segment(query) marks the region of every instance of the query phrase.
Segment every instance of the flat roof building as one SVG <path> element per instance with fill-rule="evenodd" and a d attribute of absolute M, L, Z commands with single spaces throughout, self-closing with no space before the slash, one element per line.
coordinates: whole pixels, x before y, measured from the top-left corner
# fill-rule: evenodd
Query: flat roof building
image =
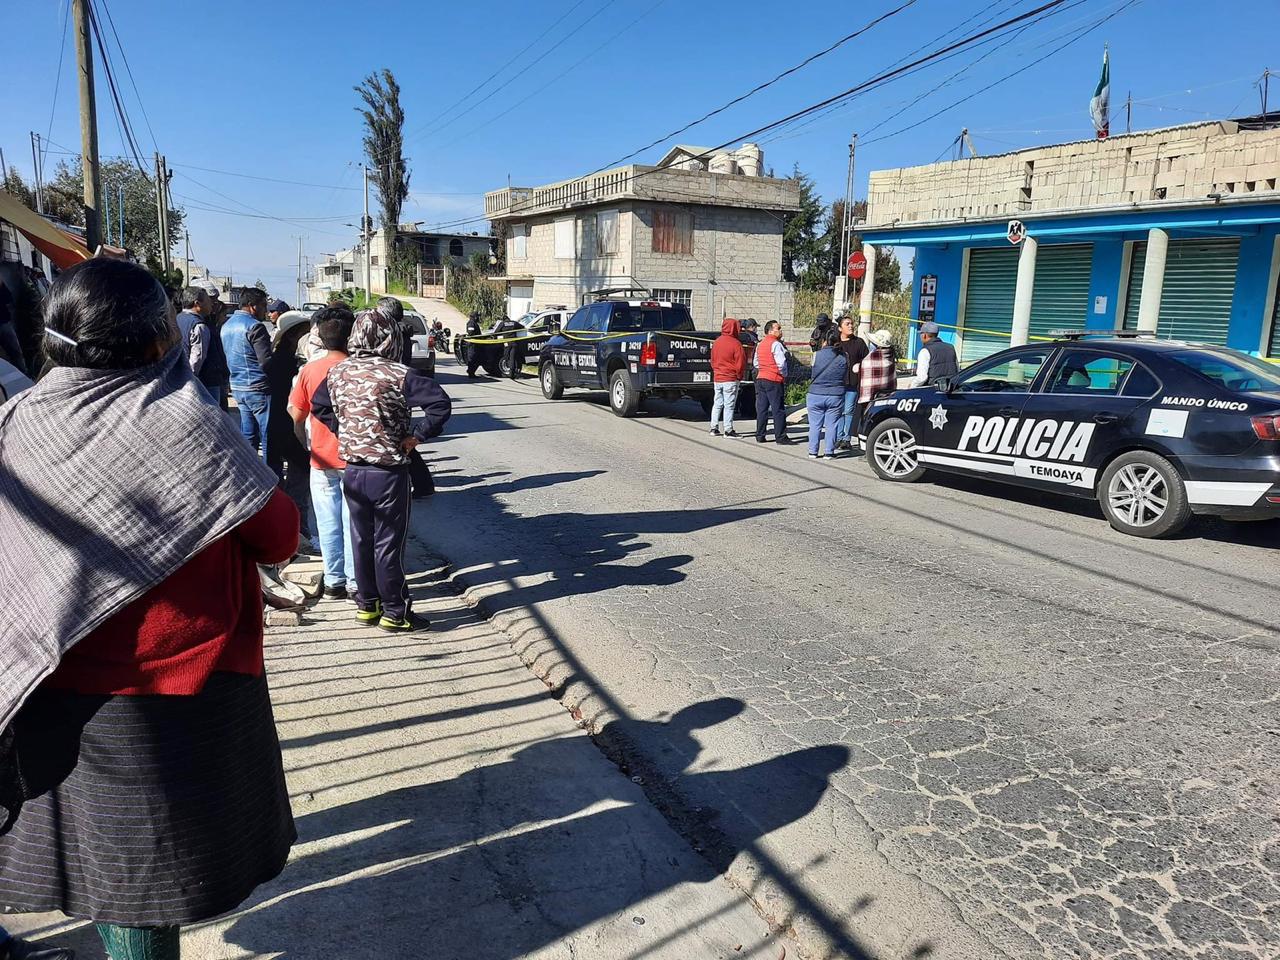
<path fill-rule="evenodd" d="M 870 175 L 867 222 L 861 233 L 871 265 L 876 245 L 915 247 L 912 317 L 937 321 L 966 362 L 1063 328 L 1152 330 L 1165 337 L 1227 345 L 1255 355 L 1280 359 L 1280 189 L 1280 119 L 1279 115 L 1199 123 L 921 166 L 875 171 Z M 871 323 L 870 300 L 862 301 L 863 318 Z"/>

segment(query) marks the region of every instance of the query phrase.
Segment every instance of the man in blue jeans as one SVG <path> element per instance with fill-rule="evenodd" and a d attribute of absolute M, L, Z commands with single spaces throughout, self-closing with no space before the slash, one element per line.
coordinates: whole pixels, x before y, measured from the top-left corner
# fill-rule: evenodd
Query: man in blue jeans
<path fill-rule="evenodd" d="M 267 374 L 272 358 L 271 336 L 263 321 L 266 317 L 267 296 L 265 291 L 252 287 L 243 289 L 238 308 L 223 325 L 220 336 L 229 372 L 230 389 L 240 415 L 242 434 L 266 462 L 270 465 L 268 424 L 271 404 L 270 384 Z"/>

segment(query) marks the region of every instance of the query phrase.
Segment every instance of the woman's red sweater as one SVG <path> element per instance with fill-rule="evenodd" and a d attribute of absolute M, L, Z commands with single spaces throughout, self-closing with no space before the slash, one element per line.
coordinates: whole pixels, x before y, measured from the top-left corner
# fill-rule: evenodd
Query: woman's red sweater
<path fill-rule="evenodd" d="M 257 563 L 275 564 L 290 558 L 298 545 L 299 514 L 291 500 L 278 488 L 259 512 L 200 552 L 160 583 L 111 616 L 69 650 L 54 673 L 43 682 L 47 687 L 87 694 L 122 695 L 193 695 L 201 691 L 212 672 L 223 671 L 259 676 L 263 670 L 263 608 Z"/>

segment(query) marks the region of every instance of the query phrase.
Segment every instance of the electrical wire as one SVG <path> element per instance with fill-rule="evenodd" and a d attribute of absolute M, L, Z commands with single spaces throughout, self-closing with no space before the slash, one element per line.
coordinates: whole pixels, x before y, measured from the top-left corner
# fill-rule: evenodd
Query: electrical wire
<path fill-rule="evenodd" d="M 135 99 L 143 115 L 146 126 L 154 148 L 157 153 L 160 151 L 146 111 L 143 103 L 126 54 L 118 34 L 108 5 L 107 0 L 94 0 L 106 14 L 108 23 L 125 66 L 126 71 L 135 95 Z"/>
<path fill-rule="evenodd" d="M 71 0 L 67 0 L 64 8 L 62 24 L 62 36 L 60 44 L 58 65 L 55 74 L 55 82 L 50 113 L 45 142 L 50 142 L 51 132 L 55 116 L 58 98 L 65 51 L 67 44 L 67 31 L 69 19 Z M 43 164 L 48 152 L 46 147 L 41 154 L 41 164 Z"/>
<path fill-rule="evenodd" d="M 593 173 L 619 165 L 645 151 L 669 140 L 744 101 L 798 71 L 912 6 L 918 0 L 907 0 L 898 6 L 872 19 L 856 30 L 839 39 L 824 49 L 813 54 L 767 81 L 760 83 L 747 92 L 736 97 L 716 108 L 622 157 L 607 164 Z"/>
<path fill-rule="evenodd" d="M 510 113 L 579 67 L 588 60 L 606 49 L 612 42 L 631 30 L 640 22 L 665 3 L 667 0 L 659 0 L 621 29 L 593 48 L 583 57 L 536 89 L 500 113 L 492 117 L 446 144 L 441 149 L 449 147 L 471 136 Z"/>
<path fill-rule="evenodd" d="M 507 69 L 538 43 L 582 5 L 587 0 L 578 0 L 574 4 L 532 41 L 510 58 L 501 66 L 451 105 L 426 122 L 409 136 L 413 137 L 424 132 L 439 120 L 446 116 Z"/>
<path fill-rule="evenodd" d="M 132 154 L 133 159 L 144 177 L 150 178 L 141 160 L 141 154 L 126 111 L 120 97 L 110 56 L 102 35 L 99 20 L 93 0 L 86 2 L 86 11 L 103 64 L 103 71 L 107 78 L 112 100 L 123 128 L 122 133 L 126 141 L 124 145 Z"/>
<path fill-rule="evenodd" d="M 1023 73 L 1068 48 L 1142 0 L 1126 0 L 1120 7 L 1079 31 L 1074 37 L 1061 43 L 1048 53 L 1015 70 L 941 109 L 909 126 L 900 128 L 887 134 L 864 141 L 865 144 L 879 142 L 916 128 L 966 102 Z"/>

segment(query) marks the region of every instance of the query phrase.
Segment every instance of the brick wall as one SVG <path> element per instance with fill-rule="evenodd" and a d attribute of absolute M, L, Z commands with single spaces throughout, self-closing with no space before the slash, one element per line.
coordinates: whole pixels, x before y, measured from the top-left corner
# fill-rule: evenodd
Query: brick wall
<path fill-rule="evenodd" d="M 1059 210 L 1166 201 L 1204 200 L 1208 194 L 1280 196 L 1280 130 L 1246 131 L 1229 120 L 1031 149 L 1009 154 L 873 172 L 870 177 L 868 224 L 874 227 L 966 219 L 1001 218 Z"/>

